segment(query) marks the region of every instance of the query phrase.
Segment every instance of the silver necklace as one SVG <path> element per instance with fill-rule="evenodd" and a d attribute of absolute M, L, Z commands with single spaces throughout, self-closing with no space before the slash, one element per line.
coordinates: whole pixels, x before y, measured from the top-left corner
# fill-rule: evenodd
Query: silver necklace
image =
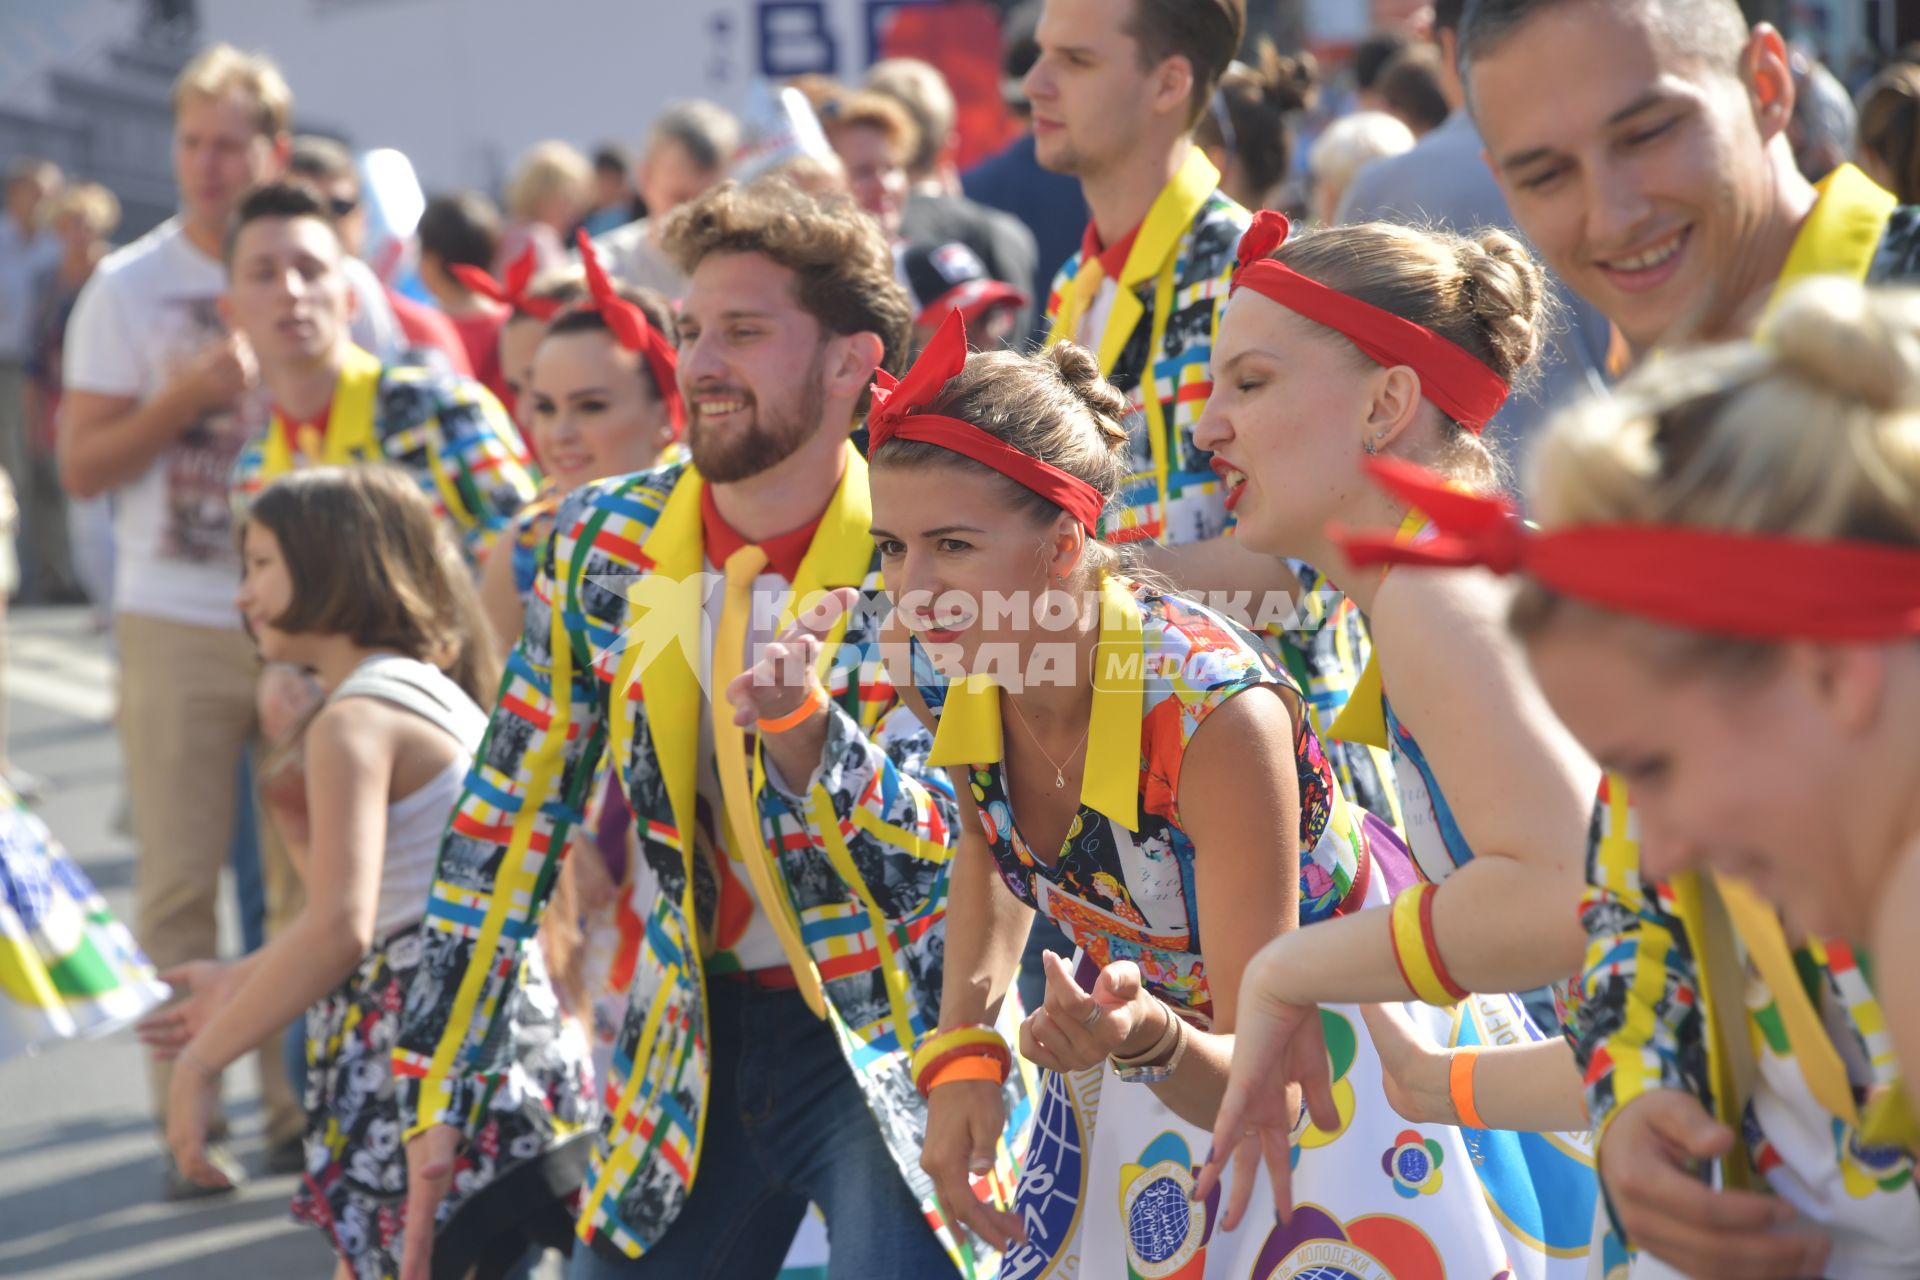
<path fill-rule="evenodd" d="M 1066 782 L 1063 766 L 1048 753 L 1026 720 L 1016 700 L 1010 696 L 1007 700 L 1015 712 L 1020 724 L 1038 750 L 1056 770 L 1056 789 L 1065 790 Z M 1069 763 L 1078 754 L 1090 735 L 1091 717 L 1088 726 L 1082 737 L 1068 755 Z"/>

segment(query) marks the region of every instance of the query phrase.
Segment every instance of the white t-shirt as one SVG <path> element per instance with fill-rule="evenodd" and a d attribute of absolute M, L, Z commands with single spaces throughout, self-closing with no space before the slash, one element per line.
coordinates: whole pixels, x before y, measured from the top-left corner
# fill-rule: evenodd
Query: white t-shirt
<path fill-rule="evenodd" d="M 118 555 L 114 595 L 115 611 L 210 628 L 236 629 L 241 625 L 234 601 L 240 575 L 228 488 L 234 459 L 249 436 L 266 427 L 271 413 L 265 395 L 256 389 L 233 408 L 213 413 L 188 429 L 139 476 L 117 491 L 115 534 Z M 157 393 L 197 350 L 226 334 L 216 304 L 227 285 L 223 264 L 194 247 L 175 217 L 104 259 L 80 294 L 68 326 L 64 354 L 65 386 L 71 390 L 144 400 Z M 353 325 L 356 340 L 377 343 L 382 318 L 362 308 Z"/>

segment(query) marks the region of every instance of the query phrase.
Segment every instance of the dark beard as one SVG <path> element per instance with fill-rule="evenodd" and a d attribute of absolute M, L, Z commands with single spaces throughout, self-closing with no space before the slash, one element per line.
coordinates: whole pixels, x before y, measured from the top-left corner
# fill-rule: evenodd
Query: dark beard
<path fill-rule="evenodd" d="M 823 384 L 825 352 L 824 345 L 809 365 L 797 405 L 784 413 L 755 399 L 751 423 L 736 436 L 723 442 L 707 437 L 697 408 L 692 412 L 688 426 L 688 445 L 694 467 L 709 484 L 729 484 L 741 482 L 775 467 L 798 451 L 820 429 L 824 406 Z"/>

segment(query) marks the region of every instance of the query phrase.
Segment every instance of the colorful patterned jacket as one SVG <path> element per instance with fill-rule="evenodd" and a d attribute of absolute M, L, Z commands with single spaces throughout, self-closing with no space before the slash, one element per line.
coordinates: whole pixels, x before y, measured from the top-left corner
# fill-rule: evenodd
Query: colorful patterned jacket
<path fill-rule="evenodd" d="M 276 415 L 266 430 L 245 444 L 233 466 L 231 490 L 237 520 L 260 491 L 278 477 L 300 467 L 385 461 L 409 472 L 459 539 L 470 563 L 476 563 L 537 490 L 537 474 L 516 428 L 493 394 L 476 381 L 421 364 L 382 364 L 376 357 L 352 347 L 343 366 L 324 434 L 303 440 Z"/>
<path fill-rule="evenodd" d="M 1624 1106 L 1654 1088 L 1686 1090 L 1749 1142 L 1746 1157 L 1727 1172 L 1736 1183 L 1765 1170 L 1766 1152 L 1753 1150 L 1748 1073 L 1738 1069 L 1748 1040 L 1763 1059 L 1827 1052 L 1820 1045 L 1794 1047 L 1778 996 L 1725 956 L 1726 924 L 1717 893 L 1698 876 L 1683 873 L 1665 884 L 1642 880 L 1640 845 L 1625 785 L 1611 777 L 1606 783 L 1590 831 L 1587 891 L 1580 909 L 1589 947 L 1569 1030 L 1584 1077 L 1596 1142 Z M 1842 274 L 1879 284 L 1920 278 L 1920 208 L 1898 207 L 1849 165 L 1821 183 L 1821 197 L 1792 250 L 1776 296 L 1805 275 Z M 1793 956 L 1806 997 L 1826 1024 L 1849 1077 L 1841 1090 L 1887 1082 L 1893 1066 L 1879 1010 L 1867 983 L 1865 958 L 1816 939 Z M 1885 1141 L 1877 1113 L 1858 1117 L 1868 1139 Z M 1845 1123 L 1835 1154 L 1840 1157 L 1863 1137 Z"/>
<path fill-rule="evenodd" d="M 562 504 L 496 710 L 443 846 L 426 922 L 427 951 L 394 1060 L 411 1132 L 434 1122 L 466 1126 L 492 1084 L 482 1068 L 502 998 L 537 927 L 566 843 L 610 745 L 659 894 L 639 907 L 644 925 L 579 1229 L 585 1240 L 604 1236 L 625 1255 L 639 1257 L 671 1228 L 698 1173 L 710 1068 L 702 939 L 711 935 L 718 888 L 710 863 L 692 854 L 702 692 L 687 655 L 701 657 L 703 565 L 699 475 L 683 464 L 589 486 Z M 932 740 L 887 682 L 876 646 L 883 612 L 864 461 L 849 447 L 846 473 L 800 569 L 792 598 L 803 602 L 837 586 L 859 587 L 864 600 L 828 641 L 830 721 L 822 769 L 802 800 L 789 799 L 755 766 L 755 789 L 768 861 L 785 901 L 760 907 L 788 913 L 812 971 L 796 975 L 824 992 L 824 1010 L 899 1168 L 964 1275 L 991 1267 L 992 1256 L 958 1244 L 940 1219 L 919 1161 L 927 1117 L 907 1066 L 913 1041 L 937 1027 L 954 800 L 943 771 L 925 766 Z M 1010 1202 L 1030 1103 L 1016 1076 L 996 1176 L 1001 1199 Z"/>

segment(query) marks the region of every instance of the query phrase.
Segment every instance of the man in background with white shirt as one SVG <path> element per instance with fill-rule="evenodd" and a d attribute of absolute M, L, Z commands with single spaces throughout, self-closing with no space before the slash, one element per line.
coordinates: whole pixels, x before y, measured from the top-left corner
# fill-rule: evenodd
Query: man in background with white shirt
<path fill-rule="evenodd" d="M 226 286 L 222 246 L 232 212 L 250 188 L 281 173 L 290 148 L 291 94 L 278 70 L 264 59 L 216 44 L 190 62 L 175 83 L 173 160 L 181 212 L 103 261 L 75 304 L 67 339 L 58 451 L 63 484 L 79 498 L 117 492 L 114 604 L 121 669 L 120 728 L 137 845 L 136 934 L 159 969 L 216 956 L 218 871 L 226 859 L 237 806 L 236 780 L 242 755 L 260 736 L 254 694 L 260 665 L 233 603 L 240 575 L 227 488 L 235 457 L 267 412 L 245 341 L 225 329 L 216 306 Z M 276 1036 L 259 1055 L 268 1142 L 275 1153 L 298 1141 L 305 1119 L 289 1085 Z M 293 916 L 300 894 L 285 852 L 270 823 L 260 822 L 269 932 Z M 150 1072 L 157 1121 L 167 1095 L 167 1065 L 155 1061 Z M 191 1194 L 191 1184 L 169 1167 L 168 1196 Z"/>

